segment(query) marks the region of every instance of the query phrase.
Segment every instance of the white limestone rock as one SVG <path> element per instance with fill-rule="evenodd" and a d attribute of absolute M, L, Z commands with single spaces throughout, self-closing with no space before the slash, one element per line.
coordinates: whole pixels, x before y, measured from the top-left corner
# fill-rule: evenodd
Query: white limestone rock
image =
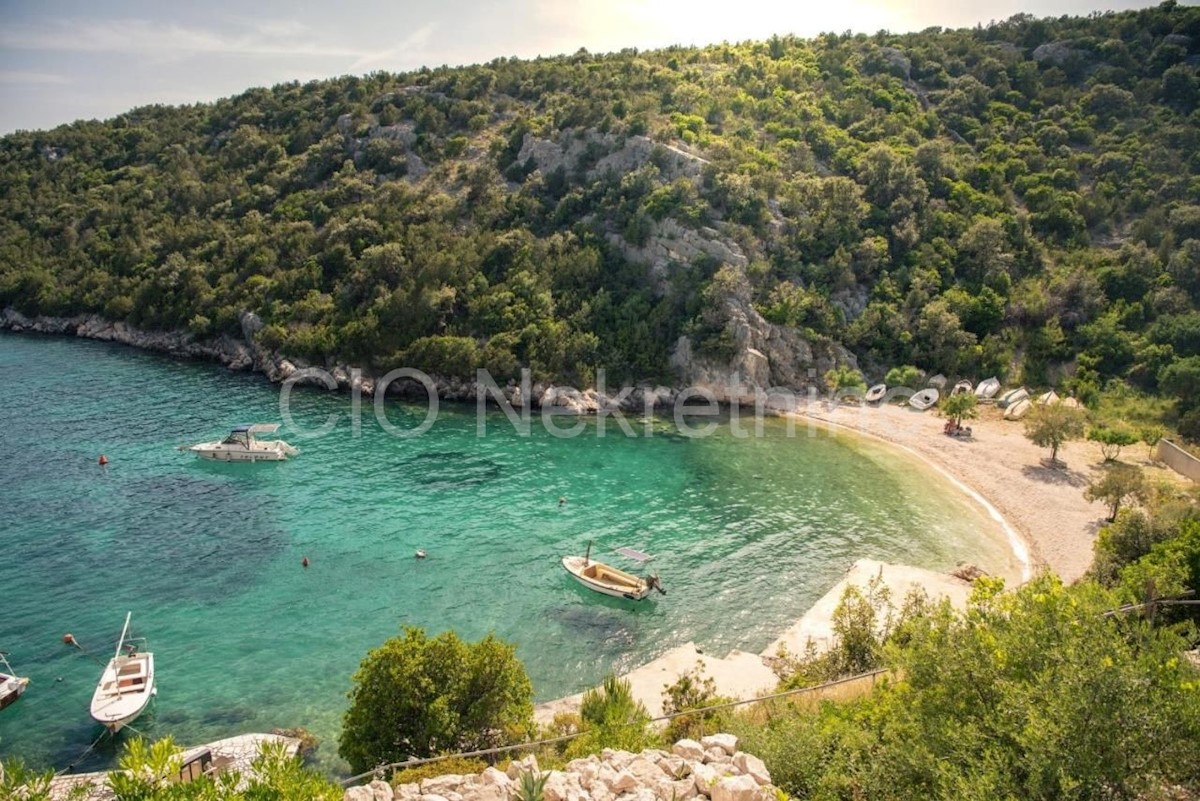
<path fill-rule="evenodd" d="M 613 795 L 618 795 L 632 790 L 638 786 L 638 781 L 632 774 L 623 769 L 617 770 L 608 764 L 601 764 L 597 777 L 600 785 Z"/>
<path fill-rule="evenodd" d="M 515 760 L 509 764 L 506 772 L 509 779 L 516 781 L 524 773 L 531 772 L 536 774 L 540 773 L 535 755 L 531 754 L 520 760 Z"/>
<path fill-rule="evenodd" d="M 735 735 L 726 733 L 718 733 L 709 736 L 703 737 L 701 741 L 702 747 L 707 750 L 715 747 L 721 749 L 728 755 L 733 756 L 737 751 L 738 738 Z"/>
<path fill-rule="evenodd" d="M 581 785 L 579 776 L 574 773 L 559 771 L 551 771 L 547 776 L 543 791 L 545 801 L 587 801 L 588 795 Z"/>
<path fill-rule="evenodd" d="M 715 747 L 710 747 L 705 750 L 704 760 L 706 764 L 726 764 L 730 762 L 730 756 L 723 748 Z"/>
<path fill-rule="evenodd" d="M 733 757 L 732 763 L 742 774 L 751 776 L 761 786 L 770 784 L 771 780 L 769 772 L 763 761 L 754 755 L 744 752 L 738 752 Z"/>
<path fill-rule="evenodd" d="M 674 744 L 672 748 L 672 753 L 686 760 L 698 762 L 703 762 L 705 754 L 704 749 L 699 742 L 689 739 L 682 739 Z"/>
<path fill-rule="evenodd" d="M 697 793 L 711 797 L 714 787 L 723 775 L 714 768 L 701 762 L 696 762 L 692 764 L 694 786 Z"/>
<path fill-rule="evenodd" d="M 759 786 L 753 777 L 746 775 L 722 777 L 714 787 L 711 795 L 712 801 L 759 801 Z"/>
<path fill-rule="evenodd" d="M 446 796 L 450 793 L 458 793 L 464 781 L 464 776 L 456 774 L 445 774 L 424 780 L 420 784 L 420 788 L 423 795 L 437 795 Z"/>

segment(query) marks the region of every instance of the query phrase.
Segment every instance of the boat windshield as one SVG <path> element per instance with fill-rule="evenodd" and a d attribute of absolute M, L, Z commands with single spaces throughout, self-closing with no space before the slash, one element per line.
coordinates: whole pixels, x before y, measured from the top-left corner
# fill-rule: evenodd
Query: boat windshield
<path fill-rule="evenodd" d="M 251 436 L 247 431 L 233 431 L 221 444 L 230 445 L 240 445 L 244 447 L 249 447 Z"/>

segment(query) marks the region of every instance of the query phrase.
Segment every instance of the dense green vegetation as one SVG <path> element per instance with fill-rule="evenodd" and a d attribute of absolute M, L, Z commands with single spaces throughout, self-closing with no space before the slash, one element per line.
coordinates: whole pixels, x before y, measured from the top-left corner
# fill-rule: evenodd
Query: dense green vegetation
<path fill-rule="evenodd" d="M 822 37 L 597 55 L 590 54 L 279 85 L 203 106 L 140 108 L 109 121 L 12 134 L 0 142 L 0 305 L 48 315 L 89 311 L 150 328 L 186 328 L 201 336 L 237 331 L 239 311 L 252 309 L 266 321 L 260 341 L 295 356 L 387 367 L 402 362 L 451 375 L 481 364 L 502 375 L 529 364 L 538 375 L 587 383 L 598 366 L 620 379 L 665 378 L 669 349 L 679 334 L 690 334 L 703 353 L 728 356 L 731 344 L 712 256 L 674 264 L 663 275 L 623 257 L 613 238 L 643 245 L 666 219 L 691 230 L 710 227 L 743 250 L 753 303 L 766 319 L 818 340 L 845 342 L 874 377 L 900 363 L 952 374 L 998 374 L 1033 384 L 1062 383 L 1085 399 L 1112 380 L 1177 397 L 1181 429 L 1200 435 L 1200 262 L 1200 9 L 1168 2 L 1153 10 L 1042 20 L 1024 16 L 972 30 Z M 629 171 L 589 173 L 608 152 L 641 133 L 706 159 L 698 175 L 681 175 L 661 146 Z M 526 137 L 578 144 L 576 156 L 546 173 L 517 157 Z"/>
<path fill-rule="evenodd" d="M 453 632 L 444 632 L 430 639 L 421 629 L 407 628 L 402 636 L 392 638 L 366 656 L 355 675 L 350 707 L 345 714 L 338 752 L 356 772 L 365 772 L 382 764 L 435 755 L 495 747 L 524 740 L 532 713 L 532 685 L 512 646 L 489 636 L 475 643 L 465 643 Z"/>

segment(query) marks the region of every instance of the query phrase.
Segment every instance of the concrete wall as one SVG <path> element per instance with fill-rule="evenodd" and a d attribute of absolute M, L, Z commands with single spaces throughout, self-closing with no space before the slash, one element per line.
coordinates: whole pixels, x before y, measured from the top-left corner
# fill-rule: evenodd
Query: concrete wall
<path fill-rule="evenodd" d="M 1180 448 L 1170 441 L 1164 439 L 1159 441 L 1156 454 L 1157 460 L 1166 464 L 1178 473 L 1195 481 L 1200 481 L 1200 460 Z"/>

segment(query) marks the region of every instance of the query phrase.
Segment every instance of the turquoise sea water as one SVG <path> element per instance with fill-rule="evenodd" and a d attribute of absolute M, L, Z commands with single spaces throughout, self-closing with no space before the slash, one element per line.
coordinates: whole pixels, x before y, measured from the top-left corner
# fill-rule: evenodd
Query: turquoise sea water
<path fill-rule="evenodd" d="M 845 436 L 789 437 L 781 421 L 768 421 L 765 437 L 734 438 L 726 426 L 710 437 L 689 440 L 664 423 L 650 437 L 597 436 L 594 421 L 575 439 L 551 437 L 535 420 L 530 437 L 518 436 L 498 411 L 487 416 L 488 435 L 478 437 L 474 407 L 443 407 L 435 425 L 423 436 L 404 440 L 384 433 L 366 402 L 358 436 L 349 422 L 350 397 L 297 389 L 290 405 L 297 424 L 314 428 L 333 413 L 342 419 L 330 435 L 306 439 L 281 430 L 303 453 L 285 464 L 229 465 L 202 462 L 173 446 L 216 438 L 236 423 L 280 421 L 279 390 L 261 378 L 94 342 L 0 334 L 0 368 L 4 389 L 0 449 L 0 648 L 33 683 L 23 699 L 0 713 L 0 754 L 55 768 L 74 762 L 100 732 L 87 713 L 100 665 L 60 641 L 65 632 L 106 660 L 127 610 L 156 655 L 159 695 L 151 712 L 134 725 L 145 734 L 192 744 L 250 731 L 302 725 L 321 737 L 321 764 L 337 772 L 336 737 L 352 674 L 366 652 L 409 624 L 477 639 L 490 631 L 516 644 L 540 701 L 575 692 L 692 639 L 710 653 L 761 649 L 818 599 L 857 557 L 870 557 L 945 569 L 964 559 L 1000 573 L 1014 569 L 1010 552 L 994 524 L 957 490 L 889 447 Z M 669 595 L 640 604 L 604 599 L 571 583 L 558 562 L 562 555 L 582 552 L 591 539 L 598 557 L 626 545 L 652 553 Z M 389 420 L 412 428 L 426 410 L 388 403 Z M 104 742 L 77 766 L 97 770 L 112 763 L 114 748 Z"/>

